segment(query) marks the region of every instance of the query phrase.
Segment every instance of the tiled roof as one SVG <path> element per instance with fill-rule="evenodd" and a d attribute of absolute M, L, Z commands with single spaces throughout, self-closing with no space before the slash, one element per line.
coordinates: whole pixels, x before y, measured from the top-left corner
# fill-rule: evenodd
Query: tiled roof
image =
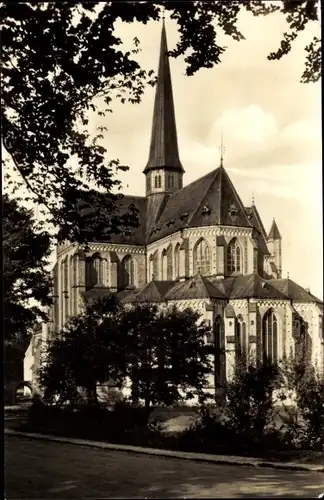
<path fill-rule="evenodd" d="M 237 277 L 230 295 L 230 298 L 248 298 L 271 299 L 282 299 L 286 300 L 288 298 L 286 296 L 266 281 L 256 274 L 249 274 L 251 275 Z"/>
<path fill-rule="evenodd" d="M 248 219 L 243 205 L 228 175 L 223 167 L 220 167 L 186 186 L 169 197 L 165 207 L 159 219 L 156 224 L 156 231 L 151 233 L 150 241 L 154 241 L 166 236 L 186 227 L 192 227 L 218 225 L 245 227 L 253 227 Z"/>
<path fill-rule="evenodd" d="M 218 288 L 222 288 L 227 298 L 232 299 L 246 298 L 275 299 L 287 299 L 287 297 L 273 286 L 256 274 L 250 274 L 250 275 L 231 277 L 220 280 L 216 278 L 210 278 L 210 280 L 213 284 L 218 283 Z"/>
<path fill-rule="evenodd" d="M 264 254 L 269 255 L 270 255 L 270 253 L 267 246 L 267 235 L 266 233 L 259 214 L 255 206 L 254 205 L 251 207 L 245 207 L 246 212 L 249 220 L 253 227 L 255 228 L 256 232 L 258 245 Z"/>
<path fill-rule="evenodd" d="M 128 301 L 129 298 L 131 302 L 159 302 L 163 300 L 168 291 L 176 283 L 173 281 L 152 281 L 147 284 L 139 291 L 135 293 L 130 297 L 126 298 L 125 301 Z"/>
<path fill-rule="evenodd" d="M 283 293 L 290 299 L 295 301 L 306 302 L 315 302 L 321 304 L 324 302 L 307 291 L 302 287 L 287 277 L 286 279 L 271 279 L 267 281 L 282 293 Z"/>
<path fill-rule="evenodd" d="M 124 302 L 159 302 L 163 300 L 171 301 L 176 300 L 215 299 L 246 299 L 251 298 L 265 300 L 273 299 L 276 300 L 293 300 L 305 302 L 315 302 L 322 304 L 320 300 L 289 279 L 274 279 L 266 280 L 255 274 L 234 276 L 223 279 L 214 276 L 206 277 L 199 274 L 183 282 L 167 281 L 152 281 L 146 285 L 140 290 L 136 290 L 127 294 L 126 291 L 118 295 Z"/>
<path fill-rule="evenodd" d="M 211 284 L 211 283 L 207 278 L 202 276 L 199 274 L 194 277 L 186 281 L 177 283 L 166 295 L 165 298 L 167 300 L 179 300 L 192 299 L 211 298 L 215 299 L 217 298 L 224 299 L 225 297 L 223 293 Z"/>
<path fill-rule="evenodd" d="M 275 221 L 275 219 L 273 219 L 272 225 L 270 231 L 268 235 L 268 239 L 281 239 L 281 236 L 277 225 Z"/>
<path fill-rule="evenodd" d="M 146 205 L 147 201 L 145 197 L 134 196 L 130 195 L 124 195 L 118 200 L 116 204 L 118 208 L 117 216 L 122 216 L 128 214 L 130 205 L 134 205 L 138 211 L 137 215 L 138 219 L 138 227 L 133 228 L 129 228 L 128 232 L 119 234 L 108 234 L 105 225 L 101 223 L 97 223 L 97 217 L 93 217 L 94 209 L 89 204 L 84 208 L 80 206 L 81 213 L 85 220 L 88 220 L 88 224 L 91 228 L 91 232 L 94 236 L 90 238 L 92 242 L 107 242 L 134 245 L 145 245 L 146 242 L 145 233 Z M 107 211 L 107 220 L 113 220 L 114 214 L 109 211 L 110 201 L 108 197 L 101 193 L 97 193 L 98 198 L 102 198 L 101 203 L 101 209 Z"/>
<path fill-rule="evenodd" d="M 132 302 L 132 297 L 139 293 L 140 289 L 125 289 L 117 293 L 117 298 L 122 302 Z"/>

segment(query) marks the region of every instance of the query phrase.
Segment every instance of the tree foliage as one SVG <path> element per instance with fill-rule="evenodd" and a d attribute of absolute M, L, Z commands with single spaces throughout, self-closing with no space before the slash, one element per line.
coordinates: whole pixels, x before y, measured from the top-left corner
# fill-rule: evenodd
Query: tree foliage
<path fill-rule="evenodd" d="M 113 295 L 85 305 L 84 311 L 71 319 L 66 325 L 58 337 L 50 341 L 46 349 L 46 355 L 39 373 L 39 381 L 44 390 L 44 398 L 51 401 L 56 395 L 60 404 L 73 399 L 77 396 L 77 388 L 84 388 L 89 404 L 97 404 L 96 387 L 97 383 L 105 382 L 111 378 L 115 380 L 116 385 L 124 380 L 125 374 L 124 358 L 120 356 L 119 338 L 120 336 L 116 327 L 116 319 L 118 315 L 118 305 Z M 104 320 L 105 325 L 104 329 L 100 327 Z"/>
<path fill-rule="evenodd" d="M 227 414 L 229 425 L 240 435 L 247 437 L 253 436 L 257 439 L 261 439 L 264 433 L 265 428 L 273 421 L 274 413 L 273 396 L 274 390 L 278 387 L 279 379 L 279 371 L 277 367 L 266 362 L 258 366 L 241 364 L 236 371 L 234 378 L 228 385 L 226 414 Z"/>
<path fill-rule="evenodd" d="M 5 344 L 28 344 L 29 335 L 38 321 L 47 321 L 47 316 L 42 306 L 49 306 L 51 302 L 51 278 L 47 269 L 50 250 L 50 240 L 49 235 L 38 227 L 31 211 L 19 206 L 17 202 L 6 195 L 2 195 L 3 274 L 4 310 L 4 324 L 3 322 Z M 34 299 L 34 304 L 30 301 Z"/>
<path fill-rule="evenodd" d="M 137 224 L 137 213 L 134 206 L 129 206 L 129 216 L 122 218 L 118 210 L 119 170 L 127 168 L 111 157 L 102 140 L 104 127 L 98 126 L 96 134 L 92 136 L 89 126 L 90 120 L 106 116 L 112 109 L 112 101 L 140 103 L 146 84 L 154 84 L 153 72 L 143 70 L 135 59 L 140 48 L 137 37 L 132 50 L 123 49 L 121 40 L 116 34 L 115 24 L 117 20 L 125 23 L 138 22 L 145 24 L 151 20 L 158 20 L 165 9 L 178 24 L 179 38 L 176 47 L 169 54 L 174 57 L 185 56 L 187 75 L 192 75 L 202 68 L 210 68 L 220 63 L 226 48 L 218 43 L 219 29 L 236 41 L 245 39 L 238 26 L 239 15 L 244 9 L 256 16 L 265 15 L 278 11 L 286 18 L 288 30 L 284 34 L 278 50 L 271 53 L 268 59 L 279 59 L 289 52 L 294 41 L 310 22 L 317 21 L 318 0 L 284 0 L 275 2 L 252 0 L 223 2 L 224 0 L 181 2 L 161 1 L 126 2 L 112 1 L 103 3 L 95 2 L 1 3 L 0 14 L 2 28 L 1 45 L 2 100 L 1 117 L 4 146 L 14 166 L 6 171 L 7 183 L 18 189 L 17 175 L 32 199 L 43 207 L 52 226 L 60 228 L 59 238 L 83 242 L 88 240 L 90 223 L 97 219 L 108 228 L 108 235 Z M 316 81 L 320 78 L 321 68 L 320 41 L 315 37 L 306 48 L 306 64 L 302 82 Z M 85 224 L 78 210 L 80 199 L 94 207 L 93 218 Z M 105 199 L 96 195 L 92 186 L 105 192 Z"/>
<path fill-rule="evenodd" d="M 144 305 L 136 305 L 132 307 L 118 305 L 112 296 L 86 306 L 85 311 L 71 320 L 64 329 L 61 336 L 50 343 L 47 354 L 47 358 L 40 372 L 40 383 L 45 389 L 45 397 L 52 397 L 56 394 L 62 400 L 71 399 L 78 387 L 85 388 L 94 401 L 96 384 L 106 382 L 111 379 L 119 386 L 129 378 L 132 388 L 131 401 L 136 404 L 141 400 L 145 402 L 146 407 L 157 404 L 171 405 L 184 399 L 192 398 L 196 394 L 200 394 L 207 383 L 207 375 L 212 371 L 205 344 L 205 338 L 209 327 L 196 323 L 200 315 L 190 310 L 178 311 L 174 308 L 160 312 L 156 306 Z"/>
<path fill-rule="evenodd" d="M 144 401 L 147 408 L 151 405 L 163 404 L 168 406 L 178 402 L 200 396 L 208 383 L 207 376 L 213 371 L 205 342 L 206 337 L 210 332 L 210 328 L 203 323 L 198 324 L 199 314 L 188 308 L 181 312 L 175 307 L 159 310 L 156 306 L 146 305 L 138 305 L 126 309 L 120 319 L 118 328 L 124 341 L 124 347 L 127 360 L 127 373 L 132 385 L 132 399 L 135 404 L 140 399 Z"/>

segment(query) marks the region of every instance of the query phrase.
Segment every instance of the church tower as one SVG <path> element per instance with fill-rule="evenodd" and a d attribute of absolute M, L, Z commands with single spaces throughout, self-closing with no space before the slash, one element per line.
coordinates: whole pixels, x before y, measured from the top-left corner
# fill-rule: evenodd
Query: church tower
<path fill-rule="evenodd" d="M 165 26 L 164 21 L 163 22 L 161 37 L 160 55 L 158 73 L 155 97 L 149 157 L 147 164 L 143 172 L 146 177 L 146 196 L 149 198 L 155 198 L 159 205 L 161 200 L 161 195 L 171 194 L 177 190 L 182 188 L 182 179 L 184 170 L 179 158 L 177 135 L 173 97 L 171 77 Z"/>
<path fill-rule="evenodd" d="M 282 247 L 281 249 L 282 238 L 277 225 L 274 218 L 272 224 L 267 240 L 268 246 L 272 259 L 272 261 L 275 265 L 278 280 L 282 278 Z"/>

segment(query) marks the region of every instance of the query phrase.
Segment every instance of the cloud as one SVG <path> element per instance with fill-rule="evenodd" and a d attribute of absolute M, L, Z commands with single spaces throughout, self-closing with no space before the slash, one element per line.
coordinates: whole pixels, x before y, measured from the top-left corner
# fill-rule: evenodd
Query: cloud
<path fill-rule="evenodd" d="M 238 141 L 255 143 L 264 141 L 272 138 L 278 132 L 276 121 L 273 115 L 264 111 L 258 105 L 251 105 L 242 109 L 231 109 L 227 110 L 218 118 L 209 135 L 209 140 L 215 140 L 215 132 L 221 130 L 224 132 L 225 137 L 230 136 L 232 140 Z"/>

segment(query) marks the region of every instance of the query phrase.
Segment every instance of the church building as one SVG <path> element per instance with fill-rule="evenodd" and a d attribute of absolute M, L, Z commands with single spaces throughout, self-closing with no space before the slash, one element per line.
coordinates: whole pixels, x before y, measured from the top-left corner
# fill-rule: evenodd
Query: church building
<path fill-rule="evenodd" d="M 205 341 L 215 343 L 215 376 L 210 386 L 216 386 L 231 378 L 233 369 L 243 350 L 260 359 L 264 356 L 274 361 L 291 352 L 299 352 L 324 371 L 323 302 L 289 278 L 282 277 L 282 238 L 275 219 L 267 233 L 255 204 L 244 206 L 224 167 L 222 157 L 218 167 L 186 186 L 183 181 L 185 170 L 179 155 L 174 103 L 165 28 L 163 24 L 151 137 L 148 160 L 143 171 L 146 181 L 146 192 L 142 197 L 125 195 L 120 201 L 121 212 L 132 203 L 138 210 L 139 226 L 109 238 L 103 234 L 95 234 L 90 245 L 91 252 L 86 254 L 74 244 L 66 242 L 58 246 L 56 263 L 53 270 L 55 303 L 50 312 L 50 323 L 44 326 L 42 336 L 44 341 L 61 329 L 69 317 L 80 312 L 84 300 L 114 291 L 124 303 L 149 302 L 166 306 L 175 304 L 180 309 L 190 307 L 200 312 L 202 318 L 213 326 L 213 338 Z M 29 380 L 33 378 L 30 360 L 32 356 L 32 345 L 27 352 L 25 377 Z"/>

